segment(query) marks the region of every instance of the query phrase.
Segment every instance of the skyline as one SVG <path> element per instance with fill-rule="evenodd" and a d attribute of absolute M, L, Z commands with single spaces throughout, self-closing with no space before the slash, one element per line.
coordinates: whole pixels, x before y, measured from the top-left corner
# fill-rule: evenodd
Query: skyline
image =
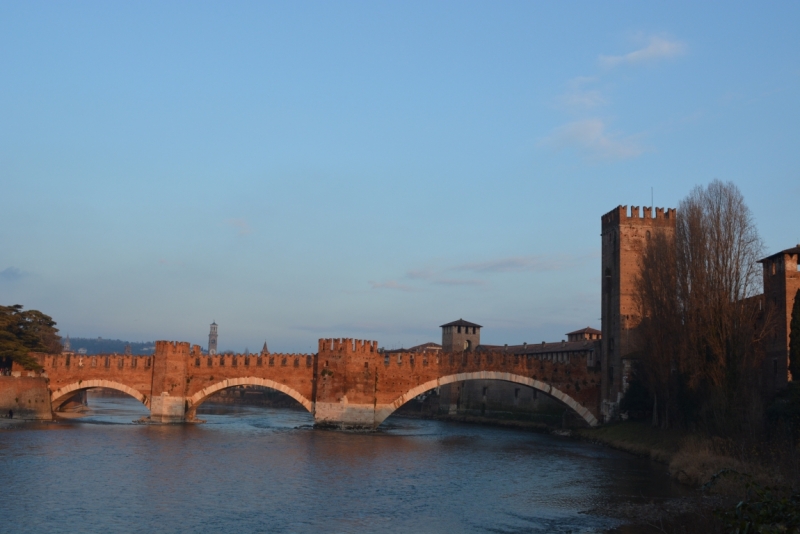
<path fill-rule="evenodd" d="M 265 339 L 274 352 L 308 352 L 320 337 L 375 339 L 386 349 L 439 340 L 439 325 L 462 317 L 485 326 L 483 342 L 500 344 L 562 340 L 566 332 L 600 323 L 600 216 L 619 205 L 649 206 L 652 188 L 656 206 L 673 208 L 695 186 L 717 179 L 734 182 L 743 193 L 766 244 L 765 256 L 800 243 L 796 206 L 800 200 L 796 126 L 800 117 L 800 41 L 794 28 L 800 6 L 790 2 L 717 8 L 684 3 L 656 6 L 630 3 L 554 5 L 457 3 L 263 5 L 243 2 L 223 6 L 209 3 L 134 6 L 95 4 L 0 4 L 0 66 L 6 75 L 0 87 L 0 171 L 6 204 L 0 215 L 0 304 L 22 304 L 53 316 L 63 336 L 113 338 L 134 341 L 169 339 L 207 345 L 208 324 L 220 323 L 223 350 L 255 350 Z"/>

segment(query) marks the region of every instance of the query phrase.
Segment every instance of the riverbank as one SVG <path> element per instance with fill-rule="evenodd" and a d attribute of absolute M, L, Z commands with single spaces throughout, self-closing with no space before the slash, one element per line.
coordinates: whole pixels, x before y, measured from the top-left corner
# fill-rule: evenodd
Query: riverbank
<path fill-rule="evenodd" d="M 792 455 L 777 445 L 737 443 L 733 441 L 707 437 L 682 431 L 653 428 L 650 424 L 634 422 L 622 422 L 594 428 L 575 429 L 571 432 L 576 438 L 600 444 L 649 458 L 668 467 L 670 475 L 683 484 L 698 487 L 710 484 L 707 490 L 719 494 L 741 494 L 746 483 L 755 483 L 764 486 L 792 486 L 796 482 L 797 468 L 787 464 Z M 726 473 L 724 477 L 715 476 L 721 473 Z"/>

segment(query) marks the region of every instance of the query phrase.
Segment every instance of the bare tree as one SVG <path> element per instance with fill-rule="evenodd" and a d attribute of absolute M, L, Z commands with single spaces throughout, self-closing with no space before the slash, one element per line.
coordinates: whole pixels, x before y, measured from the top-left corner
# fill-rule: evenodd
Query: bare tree
<path fill-rule="evenodd" d="M 644 364 L 653 392 L 666 400 L 665 411 L 669 405 L 670 396 L 675 397 L 686 422 L 701 422 L 714 432 L 736 431 L 750 425 L 760 412 L 758 404 L 758 371 L 762 357 L 760 346 L 769 324 L 760 314 L 761 277 L 757 262 L 763 254 L 763 245 L 744 199 L 735 184 L 715 181 L 705 187 L 696 187 L 679 205 L 674 238 L 659 233 L 647 243 L 638 281 L 638 302 L 643 319 L 642 329 Z"/>
<path fill-rule="evenodd" d="M 670 391 L 671 374 L 676 368 L 681 334 L 680 315 L 676 276 L 677 272 L 674 239 L 672 233 L 656 232 L 647 243 L 641 261 L 641 273 L 636 282 L 635 302 L 639 309 L 641 320 L 639 331 L 641 342 L 641 352 L 646 358 L 639 370 L 645 383 L 653 394 L 653 417 L 654 425 L 658 423 L 658 398 L 664 413 L 660 423 L 665 427 L 669 425 L 669 407 L 672 401 Z"/>

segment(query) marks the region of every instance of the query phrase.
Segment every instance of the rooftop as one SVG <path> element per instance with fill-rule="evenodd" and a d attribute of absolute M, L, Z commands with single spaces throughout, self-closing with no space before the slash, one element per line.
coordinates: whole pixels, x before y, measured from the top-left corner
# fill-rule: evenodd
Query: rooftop
<path fill-rule="evenodd" d="M 441 328 L 452 326 L 462 326 L 482 328 L 482 326 L 471 322 L 466 321 L 462 319 L 448 323 L 440 326 Z"/>
<path fill-rule="evenodd" d="M 575 335 L 584 333 L 595 334 L 599 334 L 603 333 L 601 331 L 587 326 L 587 327 L 582 329 L 567 333 L 566 335 Z"/>
<path fill-rule="evenodd" d="M 546 342 L 539 343 L 503 346 L 495 345 L 479 345 L 476 350 L 497 351 L 505 351 L 511 354 L 530 354 L 556 352 L 581 351 L 593 350 L 595 341 L 589 340 L 581 340 L 579 341 L 568 341 L 545 343 Z"/>
<path fill-rule="evenodd" d="M 800 254 L 800 243 L 794 247 L 778 252 L 759 260 L 759 264 L 760 263 L 777 256 L 789 254 Z"/>

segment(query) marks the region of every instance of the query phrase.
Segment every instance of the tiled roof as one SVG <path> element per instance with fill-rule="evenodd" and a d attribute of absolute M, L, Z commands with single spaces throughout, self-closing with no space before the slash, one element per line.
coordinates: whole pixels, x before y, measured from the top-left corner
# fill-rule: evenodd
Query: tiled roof
<path fill-rule="evenodd" d="M 587 327 L 582 329 L 567 333 L 566 335 L 573 335 L 585 333 L 595 334 L 599 334 L 603 333 L 600 330 L 594 329 L 590 327 Z"/>
<path fill-rule="evenodd" d="M 763 262 L 768 259 L 770 259 L 776 256 L 788 254 L 800 254 L 800 243 L 797 246 L 781 251 L 771 255 L 759 260 L 759 263 Z"/>
<path fill-rule="evenodd" d="M 482 326 L 480 325 L 459 319 L 460 320 L 456 321 L 439 326 L 441 327 L 458 326 L 462 326 L 482 328 Z"/>

